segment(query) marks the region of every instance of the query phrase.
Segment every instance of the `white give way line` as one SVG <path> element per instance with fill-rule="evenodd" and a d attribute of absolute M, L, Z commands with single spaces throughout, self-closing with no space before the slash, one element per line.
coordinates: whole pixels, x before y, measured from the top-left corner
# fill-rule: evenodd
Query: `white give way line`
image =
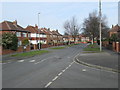
<path fill-rule="evenodd" d="M 53 57 L 49 57 L 40 61 L 35 63 L 36 64 L 42 63 L 44 61 L 51 58 L 52 58 L 57 56 L 51 56 Z"/>

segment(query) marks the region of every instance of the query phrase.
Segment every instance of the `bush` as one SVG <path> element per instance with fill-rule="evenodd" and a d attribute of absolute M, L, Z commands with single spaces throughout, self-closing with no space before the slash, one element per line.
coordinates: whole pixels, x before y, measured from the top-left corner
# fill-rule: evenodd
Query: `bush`
<path fill-rule="evenodd" d="M 29 45 L 29 40 L 28 39 L 24 39 L 22 42 L 23 47 L 24 46 Z"/>
<path fill-rule="evenodd" d="M 4 33 L 2 36 L 2 45 L 4 49 L 6 49 L 17 50 L 18 46 L 17 48 L 18 44 L 18 39 L 16 35 L 17 34 L 10 33 Z"/>

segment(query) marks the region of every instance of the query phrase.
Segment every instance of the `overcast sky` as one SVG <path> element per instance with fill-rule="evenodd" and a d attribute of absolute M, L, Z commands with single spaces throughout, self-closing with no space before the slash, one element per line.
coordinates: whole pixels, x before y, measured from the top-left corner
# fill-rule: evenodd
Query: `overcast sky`
<path fill-rule="evenodd" d="M 1 22 L 5 20 L 10 21 L 12 21 L 17 20 L 19 25 L 20 25 L 25 28 L 26 27 L 29 25 L 33 25 L 38 24 L 38 12 L 42 13 L 39 15 L 40 19 L 40 27 L 44 27 L 54 29 L 58 29 L 63 35 L 64 31 L 63 25 L 65 21 L 70 19 L 74 16 L 76 16 L 77 19 L 79 24 L 82 25 L 84 19 L 88 17 L 89 13 L 93 12 L 95 9 L 98 13 L 99 8 L 97 7 L 99 6 L 98 2 L 3 2 L 2 5 L 2 19 L 0 19 Z M 118 3 L 116 2 L 103 2 L 102 5 L 102 11 L 103 15 L 106 15 L 108 22 L 108 26 L 110 27 L 113 25 L 111 24 L 116 25 L 118 22 Z"/>

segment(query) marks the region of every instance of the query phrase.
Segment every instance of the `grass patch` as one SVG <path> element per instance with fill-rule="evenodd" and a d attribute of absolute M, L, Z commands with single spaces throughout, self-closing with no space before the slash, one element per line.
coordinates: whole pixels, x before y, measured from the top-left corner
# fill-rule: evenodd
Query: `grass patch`
<path fill-rule="evenodd" d="M 84 51 L 94 51 L 99 52 L 100 50 L 99 46 L 96 44 L 91 45 L 93 44 L 91 44 L 89 45 L 85 48 L 84 47 Z"/>
<path fill-rule="evenodd" d="M 71 45 L 67 45 L 65 46 L 71 47 L 75 45 L 80 45 L 78 44 L 69 44 Z"/>
<path fill-rule="evenodd" d="M 42 50 L 38 51 L 34 51 L 21 53 L 15 54 L 10 56 L 17 57 L 15 56 L 19 57 L 23 57 L 30 56 L 39 55 L 50 52 L 46 50 Z"/>
<path fill-rule="evenodd" d="M 55 47 L 53 48 L 49 48 L 52 49 L 64 49 L 66 47 Z"/>

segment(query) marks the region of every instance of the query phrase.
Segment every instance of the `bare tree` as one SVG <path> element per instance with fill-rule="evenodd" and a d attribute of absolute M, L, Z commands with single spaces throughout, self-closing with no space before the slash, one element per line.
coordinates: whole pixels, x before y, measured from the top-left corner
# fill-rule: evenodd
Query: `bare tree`
<path fill-rule="evenodd" d="M 80 25 L 78 25 L 77 20 L 74 16 L 71 20 L 69 20 L 65 21 L 64 25 L 65 33 L 68 34 L 68 35 L 73 37 L 74 39 L 74 43 L 76 40 L 76 38 L 79 34 L 80 29 Z M 70 38 L 70 37 L 69 36 L 69 38 Z M 69 40 L 69 42 L 70 42 L 70 41 Z"/>
<path fill-rule="evenodd" d="M 91 13 L 90 13 L 88 18 L 85 18 L 83 25 L 83 26 L 82 30 L 85 35 L 89 36 L 92 40 L 94 43 L 94 40 L 95 36 L 98 40 L 99 36 L 99 16 L 98 16 L 96 11 L 95 11 Z M 106 17 L 104 17 L 106 16 L 102 17 L 102 38 L 105 38 L 107 36 L 107 32 L 109 29 L 107 25 Z"/>

